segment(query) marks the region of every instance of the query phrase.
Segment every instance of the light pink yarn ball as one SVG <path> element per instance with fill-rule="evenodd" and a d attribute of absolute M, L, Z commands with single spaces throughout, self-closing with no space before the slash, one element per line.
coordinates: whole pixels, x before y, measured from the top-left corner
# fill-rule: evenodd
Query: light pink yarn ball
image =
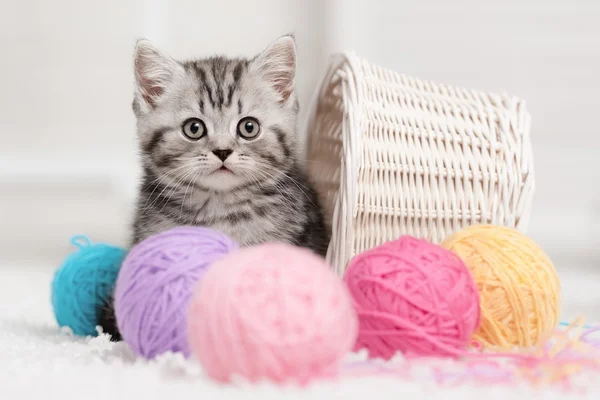
<path fill-rule="evenodd" d="M 341 279 L 334 274 L 323 259 L 309 251 L 288 245 L 269 243 L 241 250 L 214 263 L 196 289 L 188 314 L 188 332 L 190 346 L 210 377 L 224 383 L 237 375 L 251 381 L 269 380 L 280 383 L 289 381 L 304 384 L 313 378 L 333 376 L 345 354 L 354 346 L 358 328 L 358 320 L 349 294 Z"/>

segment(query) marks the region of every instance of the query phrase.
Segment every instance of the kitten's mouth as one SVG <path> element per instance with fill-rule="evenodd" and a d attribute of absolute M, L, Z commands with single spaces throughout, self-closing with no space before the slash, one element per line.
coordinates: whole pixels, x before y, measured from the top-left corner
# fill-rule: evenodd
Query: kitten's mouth
<path fill-rule="evenodd" d="M 218 169 L 214 172 L 221 172 L 228 173 L 232 173 L 232 171 L 223 165 L 224 166 L 222 166 Z"/>

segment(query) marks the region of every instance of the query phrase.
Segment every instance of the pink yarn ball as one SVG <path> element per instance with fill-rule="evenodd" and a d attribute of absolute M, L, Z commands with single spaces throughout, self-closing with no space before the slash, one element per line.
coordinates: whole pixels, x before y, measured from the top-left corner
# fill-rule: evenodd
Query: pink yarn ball
<path fill-rule="evenodd" d="M 480 304 L 478 291 L 472 276 L 463 261 L 453 253 L 427 241 L 404 235 L 398 240 L 387 243 L 358 255 L 351 261 L 344 278 L 351 294 L 359 317 L 359 333 L 355 349 L 367 349 L 370 357 L 389 359 L 399 350 L 407 356 L 440 356 L 457 355 L 469 345 L 473 333 L 479 324 L 480 314 Z"/>
<path fill-rule="evenodd" d="M 334 375 L 344 354 L 352 349 L 356 338 L 358 323 L 350 296 L 341 279 L 334 274 L 322 258 L 307 250 L 283 244 L 270 243 L 244 249 L 215 263 L 197 287 L 188 313 L 188 342 L 209 376 L 224 383 L 237 375 L 250 381 L 269 380 L 276 382 L 292 381 L 303 384 L 314 378 Z"/>

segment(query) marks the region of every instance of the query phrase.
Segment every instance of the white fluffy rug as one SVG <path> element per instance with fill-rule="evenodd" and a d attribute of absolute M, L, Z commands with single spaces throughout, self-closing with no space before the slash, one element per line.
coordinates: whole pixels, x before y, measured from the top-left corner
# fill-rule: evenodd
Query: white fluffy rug
<path fill-rule="evenodd" d="M 12 400 L 23 399 L 100 399 L 104 400 L 199 399 L 213 400 L 226 399 L 405 399 L 476 400 L 508 399 L 600 399 L 600 379 L 594 379 L 595 373 L 581 375 L 578 380 L 579 390 L 564 392 L 551 387 L 534 388 L 527 384 L 503 386 L 471 382 L 452 385 L 439 385 L 431 377 L 432 366 L 422 364 L 411 378 L 397 374 L 386 375 L 373 373 L 356 376 L 345 376 L 334 382 L 316 382 L 305 388 L 289 386 L 281 387 L 269 384 L 253 385 L 241 383 L 226 386 L 215 384 L 205 377 L 197 363 L 171 354 L 151 362 L 136 359 L 123 343 L 113 344 L 104 336 L 91 339 L 75 338 L 57 328 L 49 303 L 49 287 L 52 271 L 48 269 L 0 267 L 0 399 Z M 600 296 L 598 275 L 561 273 L 564 297 L 563 318 L 571 318 L 577 313 L 582 313 L 592 320 L 600 320 Z M 349 357 L 348 363 L 358 357 Z"/>

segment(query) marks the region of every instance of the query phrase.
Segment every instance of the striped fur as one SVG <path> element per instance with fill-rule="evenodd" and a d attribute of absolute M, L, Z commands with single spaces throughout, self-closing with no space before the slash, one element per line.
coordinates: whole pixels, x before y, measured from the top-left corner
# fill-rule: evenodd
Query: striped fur
<path fill-rule="evenodd" d="M 133 226 L 132 245 L 151 235 L 179 225 L 207 226 L 226 233 L 245 246 L 272 241 L 280 241 L 308 248 L 321 255 L 325 255 L 329 239 L 317 196 L 297 158 L 296 118 L 298 110 L 294 86 L 296 55 L 293 38 L 286 36 L 276 41 L 262 53 L 251 60 L 216 57 L 183 62 L 173 60 L 146 41 L 138 42 L 135 60 L 137 88 L 133 108 L 137 118 L 138 139 L 144 172 L 139 190 L 138 205 Z M 191 118 L 200 118 L 206 126 L 208 135 L 196 141 L 189 140 L 182 133 L 182 124 Z M 238 122 L 245 117 L 253 117 L 260 123 L 261 131 L 257 138 L 248 141 L 237 133 Z M 115 338 L 119 338 L 111 306 L 104 312 L 103 329 Z M 223 162 L 213 151 L 224 149 L 233 151 Z M 224 166 L 230 171 L 219 171 Z"/>

